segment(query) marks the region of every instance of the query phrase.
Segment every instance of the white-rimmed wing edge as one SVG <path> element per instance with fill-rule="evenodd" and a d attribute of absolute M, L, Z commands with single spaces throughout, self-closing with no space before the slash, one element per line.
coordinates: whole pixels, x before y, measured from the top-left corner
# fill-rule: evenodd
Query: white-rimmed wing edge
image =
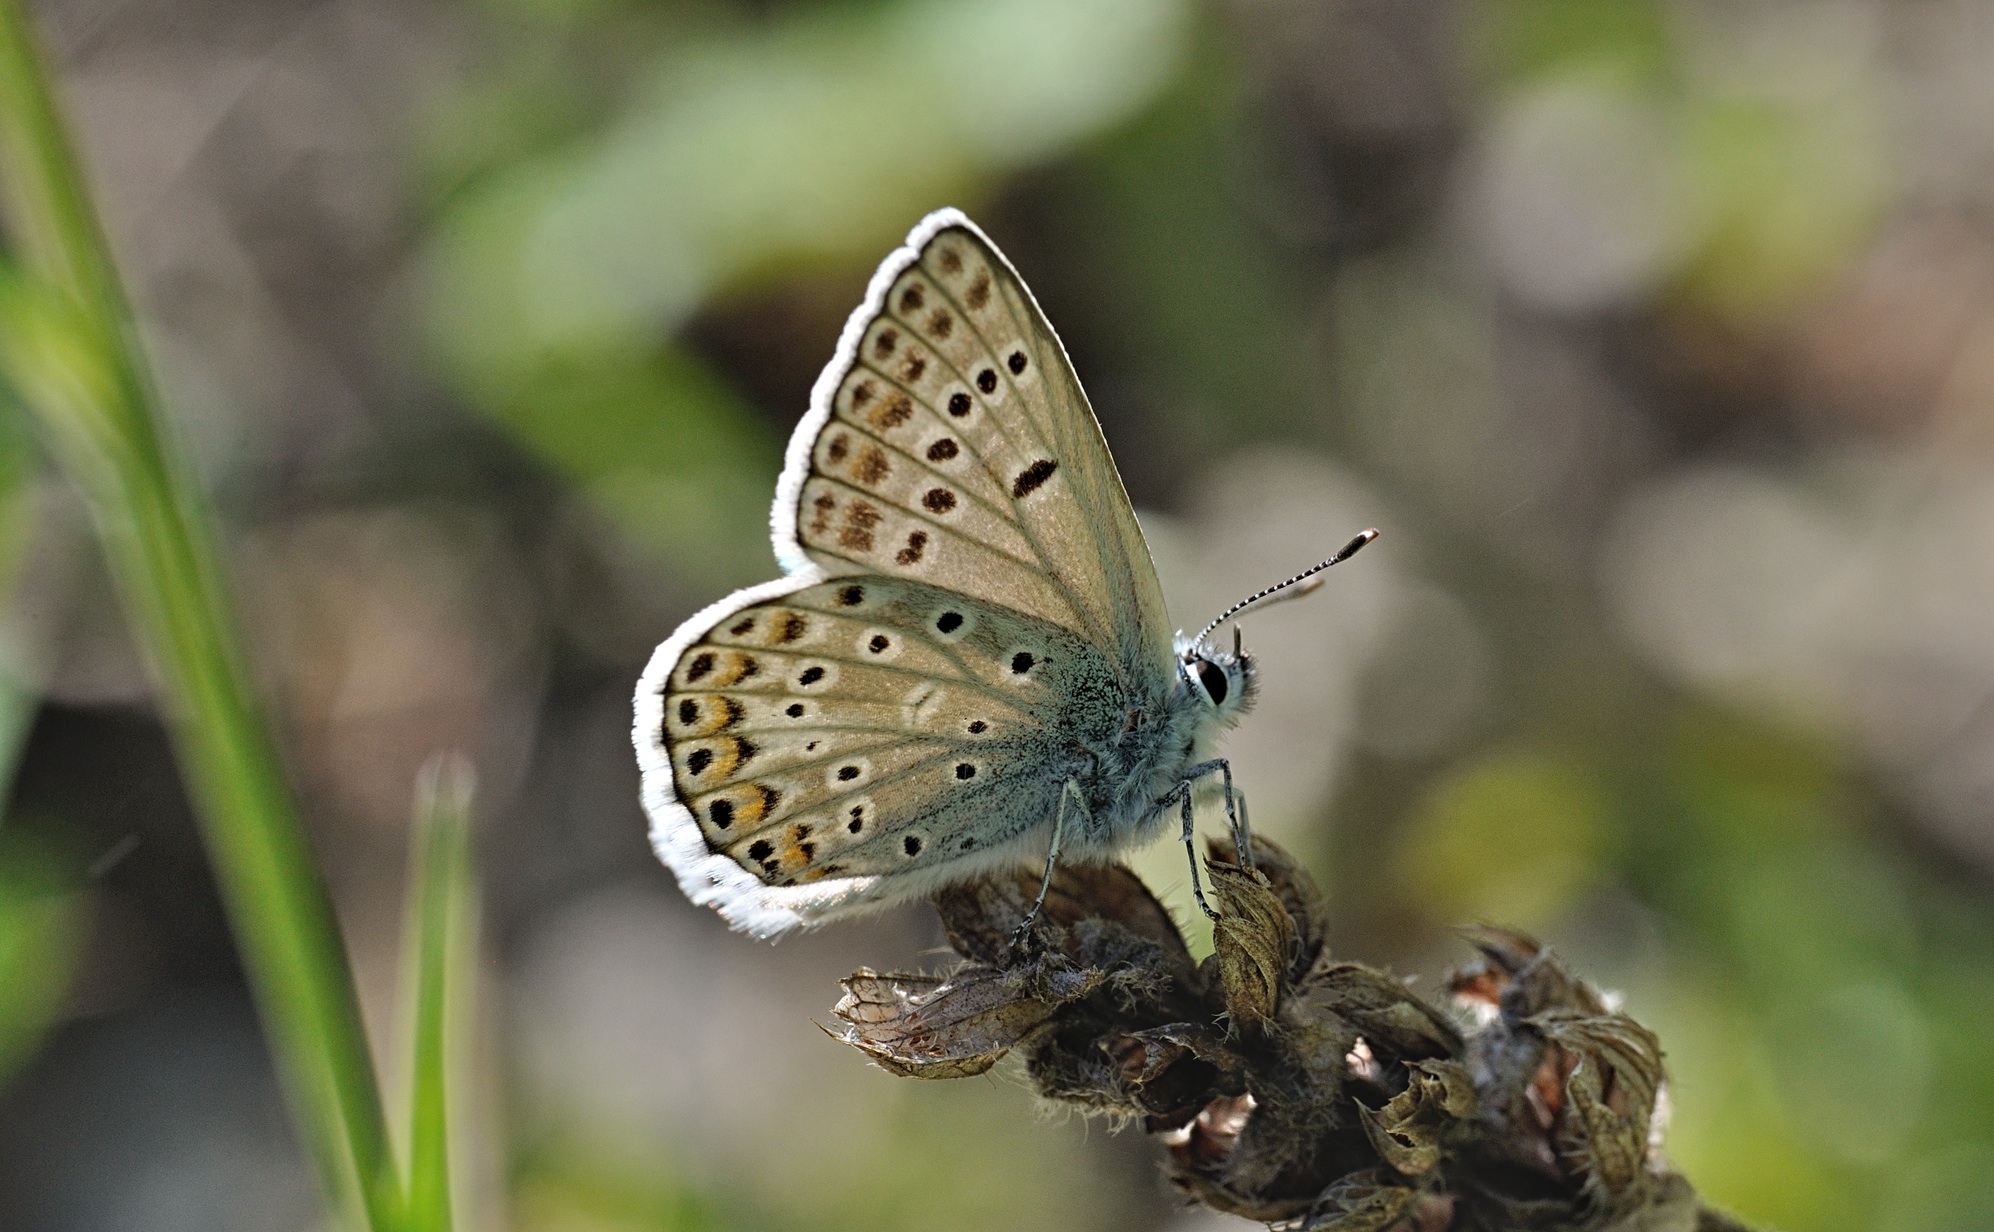
<path fill-rule="evenodd" d="M 806 885 L 768 886 L 725 854 L 712 851 L 691 812 L 677 795 L 669 752 L 663 742 L 664 698 L 671 673 L 681 655 L 719 623 L 744 608 L 792 593 L 819 582 L 814 564 L 804 572 L 737 591 L 691 616 L 655 651 L 636 689 L 633 739 L 642 775 L 642 800 L 650 820 L 652 848 L 675 875 L 683 892 L 697 905 L 714 907 L 732 927 L 758 937 L 769 937 L 820 921 L 842 904 L 864 899 L 877 877 L 829 879 Z"/>
<path fill-rule="evenodd" d="M 790 437 L 771 508 L 771 539 L 783 577 L 734 592 L 687 619 L 654 653 L 636 688 L 633 739 L 642 775 L 642 798 L 651 823 L 652 847 L 676 877 L 683 892 L 696 904 L 713 907 L 734 928 L 762 938 L 823 922 L 843 907 L 868 902 L 878 877 L 833 878 L 804 885 L 770 886 L 708 845 L 691 811 L 677 797 L 670 757 L 660 738 L 666 685 L 681 654 L 723 620 L 746 607 L 785 596 L 825 580 L 827 574 L 807 557 L 795 533 L 799 495 L 810 474 L 814 443 L 833 414 L 836 392 L 855 360 L 866 329 L 884 308 L 886 297 L 900 274 L 917 262 L 925 245 L 941 231 L 958 226 L 977 236 L 993 253 L 999 250 L 957 209 L 945 208 L 927 215 L 877 269 L 859 306 L 849 315 L 834 354 L 813 386 L 809 409 Z"/>

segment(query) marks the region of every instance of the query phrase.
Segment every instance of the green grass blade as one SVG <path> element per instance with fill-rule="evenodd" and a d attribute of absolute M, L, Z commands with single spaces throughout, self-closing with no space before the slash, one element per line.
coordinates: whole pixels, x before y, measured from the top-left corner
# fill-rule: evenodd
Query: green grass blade
<path fill-rule="evenodd" d="M 402 1196 L 345 950 L 267 726 L 249 684 L 212 522 L 162 426 L 115 270 L 66 141 L 30 30 L 16 0 L 0 0 L 0 191 L 16 268 L 0 279 L 0 374 L 35 418 L 52 452 L 84 491 L 134 629 L 159 680 L 165 714 L 241 952 L 295 1112 L 332 1204 L 352 1222 L 383 1232 L 401 1226 Z"/>
<path fill-rule="evenodd" d="M 469 814 L 473 780 L 468 763 L 452 756 L 434 761 L 426 768 L 419 788 L 407 920 L 403 940 L 404 981 L 412 1007 L 408 1053 L 409 1095 L 408 1144 L 408 1227 L 411 1232 L 448 1232 L 452 1225 L 446 1080 L 462 1033 L 456 1011 L 475 971 L 472 942 L 474 918 L 469 859 Z"/>

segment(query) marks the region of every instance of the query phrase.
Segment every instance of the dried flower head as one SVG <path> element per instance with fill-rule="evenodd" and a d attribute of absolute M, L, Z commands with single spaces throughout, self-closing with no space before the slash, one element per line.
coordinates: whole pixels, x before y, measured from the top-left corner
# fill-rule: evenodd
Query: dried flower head
<path fill-rule="evenodd" d="M 1528 936 L 1490 927 L 1468 933 L 1482 958 L 1450 977 L 1451 1013 L 1429 1004 L 1396 976 L 1330 955 L 1321 896 L 1304 870 L 1274 844 L 1255 839 L 1253 867 L 1243 867 L 1230 842 L 1213 842 L 1207 864 L 1217 905 L 1213 956 L 1196 965 L 1168 913 L 1128 869 L 1063 866 L 1025 944 L 1011 944 L 1036 892 L 1038 877 L 1024 870 L 946 889 L 933 900 L 961 964 L 942 975 L 856 973 L 846 981 L 837 1035 L 897 1075 L 939 1079 L 981 1073 L 1014 1050 L 1045 1098 L 1138 1122 L 1166 1146 L 1168 1179 L 1186 1197 L 1221 1211 L 1301 1229 L 1343 1232 L 1699 1232 L 1738 1228 L 1700 1205 L 1686 1180 L 1668 1171 L 1658 1149 L 1664 1083 L 1659 1042 Z"/>

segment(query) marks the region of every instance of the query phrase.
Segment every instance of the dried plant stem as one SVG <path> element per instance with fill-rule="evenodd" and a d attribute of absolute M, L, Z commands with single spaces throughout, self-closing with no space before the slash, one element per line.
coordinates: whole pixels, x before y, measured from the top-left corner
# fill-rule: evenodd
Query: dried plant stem
<path fill-rule="evenodd" d="M 249 686 L 212 524 L 195 485 L 167 439 L 114 266 L 66 140 L 27 21 L 15 0 L 0 0 L 0 178 L 15 263 L 0 287 L 0 356 L 12 394 L 34 414 L 53 453 L 87 498 L 136 633 L 159 680 L 166 715 L 236 936 L 290 1095 L 327 1191 L 351 1222 L 379 1230 L 403 1227 L 403 1203 L 350 971 L 329 899 L 318 875 L 269 728 Z"/>

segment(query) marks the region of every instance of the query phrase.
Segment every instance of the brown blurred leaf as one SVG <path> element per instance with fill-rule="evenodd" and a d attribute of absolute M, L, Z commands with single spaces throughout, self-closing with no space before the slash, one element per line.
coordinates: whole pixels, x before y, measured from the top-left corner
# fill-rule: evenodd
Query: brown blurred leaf
<path fill-rule="evenodd" d="M 1229 864 L 1206 862 L 1220 914 L 1213 924 L 1215 955 L 1226 1010 L 1236 1028 L 1255 1028 L 1273 1015 L 1278 1004 L 1292 958 L 1296 935 L 1294 922 L 1264 874 Z"/>
<path fill-rule="evenodd" d="M 1325 1190 L 1311 1207 L 1301 1226 L 1304 1232 L 1384 1232 L 1399 1226 L 1413 1211 L 1416 1195 L 1413 1190 L 1388 1183 L 1378 1170 L 1369 1170 L 1342 1178 Z"/>
<path fill-rule="evenodd" d="M 888 1071 L 905 1077 L 952 1078 L 980 1074 L 1045 1024 L 1059 1005 L 1086 995 L 1103 982 L 1103 971 L 1075 967 L 1055 957 L 1001 971 L 973 965 L 950 977 L 877 973 L 864 968 L 844 981 L 846 995 L 832 1011 L 849 1025 L 838 1037 L 865 1052 Z"/>

